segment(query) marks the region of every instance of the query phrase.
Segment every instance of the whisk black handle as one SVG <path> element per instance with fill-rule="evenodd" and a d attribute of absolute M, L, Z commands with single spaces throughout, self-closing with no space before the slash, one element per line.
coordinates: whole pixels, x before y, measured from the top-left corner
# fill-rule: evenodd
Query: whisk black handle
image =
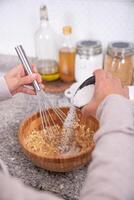
<path fill-rule="evenodd" d="M 20 60 L 27 74 L 29 75 L 33 73 L 32 70 L 32 69 L 29 63 L 28 59 L 24 50 L 22 46 L 23 45 L 18 45 L 20 46 L 15 47 L 15 49 Z M 36 80 L 33 81 L 33 86 L 36 92 L 41 90 L 40 86 Z"/>

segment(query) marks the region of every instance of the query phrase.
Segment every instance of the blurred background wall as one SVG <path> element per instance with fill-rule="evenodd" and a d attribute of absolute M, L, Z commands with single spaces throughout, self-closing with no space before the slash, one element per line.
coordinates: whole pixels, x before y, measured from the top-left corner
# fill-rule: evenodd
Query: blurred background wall
<path fill-rule="evenodd" d="M 26 50 L 28 55 L 33 56 L 35 55 L 34 46 L 34 34 L 39 24 L 39 8 L 41 4 L 46 4 L 48 8 L 48 12 L 51 25 L 57 34 L 60 36 L 62 32 L 62 26 L 68 24 L 72 25 L 75 39 L 77 41 L 81 39 L 98 39 L 102 41 L 104 48 L 109 41 L 122 40 L 134 42 L 134 0 L 0 0 L 0 54 L 15 54 L 14 47 L 19 44 L 22 44 Z"/>

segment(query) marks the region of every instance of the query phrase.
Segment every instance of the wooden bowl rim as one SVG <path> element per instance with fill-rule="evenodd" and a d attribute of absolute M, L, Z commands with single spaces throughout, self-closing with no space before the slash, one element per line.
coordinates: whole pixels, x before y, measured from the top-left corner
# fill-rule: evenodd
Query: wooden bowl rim
<path fill-rule="evenodd" d="M 20 138 L 20 136 L 22 133 L 22 129 L 24 125 L 29 119 L 35 115 L 36 115 L 40 112 L 35 112 L 33 113 L 29 116 L 24 119 L 20 124 L 18 134 L 19 142 L 22 147 L 27 151 L 31 153 L 29 154 L 33 154 L 35 156 L 39 157 L 43 159 L 50 160 L 66 160 L 73 159 L 77 157 L 81 157 L 81 156 L 85 155 L 93 149 L 95 145 L 95 143 L 92 143 L 91 146 L 90 146 L 84 150 L 79 152 L 79 153 L 74 154 L 70 155 L 52 156 L 44 156 L 37 153 L 35 153 L 31 151 L 27 148 L 26 147 L 24 143 Z M 95 121 L 99 129 L 99 124 L 98 120 L 94 117 L 92 116 L 88 116 Z M 59 108 L 67 109 L 70 107 L 61 107 Z"/>

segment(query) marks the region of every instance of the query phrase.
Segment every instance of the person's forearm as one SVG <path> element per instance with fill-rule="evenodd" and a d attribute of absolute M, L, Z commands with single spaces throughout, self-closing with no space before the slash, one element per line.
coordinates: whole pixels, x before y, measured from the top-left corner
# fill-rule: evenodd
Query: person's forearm
<path fill-rule="evenodd" d="M 134 192 L 133 188 L 134 182 L 134 172 L 133 168 L 134 164 L 134 114 L 132 110 L 132 104 L 128 100 L 121 96 L 117 95 L 114 95 L 107 97 L 99 107 L 97 115 L 100 121 L 100 128 L 96 134 L 95 133 L 95 138 L 96 146 L 92 154 L 92 160 L 89 166 L 88 171 L 86 182 L 81 193 L 81 198 L 79 199 L 86 200 L 111 200 L 115 199 L 122 200 L 129 200 L 134 199 Z"/>
<path fill-rule="evenodd" d="M 3 174 L 0 171 L 0 200 L 21 200 L 19 199 L 28 200 L 50 200 L 62 200 L 62 199 L 48 192 L 39 191 L 41 192 L 36 191 L 31 188 L 24 185 L 18 180 L 10 176 L 7 176 Z"/>
<path fill-rule="evenodd" d="M 0 76 L 0 101 L 5 100 L 12 97 L 12 96 L 9 90 L 5 79 L 3 75 L 1 78 Z"/>

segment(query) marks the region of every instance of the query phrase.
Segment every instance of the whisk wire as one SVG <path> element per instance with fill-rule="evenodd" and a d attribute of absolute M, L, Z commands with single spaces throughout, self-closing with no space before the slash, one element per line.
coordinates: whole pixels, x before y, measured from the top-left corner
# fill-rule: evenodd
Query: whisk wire
<path fill-rule="evenodd" d="M 49 98 L 44 96 L 43 99 L 45 99 L 46 103 L 51 107 L 53 111 L 60 120 L 63 124 L 66 117 L 66 114 L 59 108 L 54 107 L 48 99 Z M 43 95 L 43 94 L 42 93 L 42 95 Z"/>
<path fill-rule="evenodd" d="M 56 128 L 56 131 L 58 132 L 57 126 L 55 126 L 55 123 L 52 116 L 50 112 L 49 109 L 46 108 L 46 110 L 42 112 L 46 112 L 44 114 L 46 116 L 49 125 L 49 129 L 51 129 L 51 131 L 53 133 L 53 129 L 52 128 L 53 125 Z M 44 102 L 42 103 L 44 108 L 45 106 Z M 47 117 L 47 114 L 48 114 L 48 117 Z M 48 118 L 50 118 L 48 119 Z M 51 121 L 50 121 L 51 120 Z"/>

